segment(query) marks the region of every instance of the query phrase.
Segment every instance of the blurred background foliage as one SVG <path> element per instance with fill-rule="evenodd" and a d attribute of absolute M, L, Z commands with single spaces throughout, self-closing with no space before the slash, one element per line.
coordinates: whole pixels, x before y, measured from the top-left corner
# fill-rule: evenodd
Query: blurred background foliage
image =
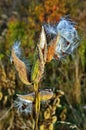
<path fill-rule="evenodd" d="M 16 111 L 12 109 L 12 105 L 15 98 L 16 93 L 20 92 L 24 92 L 24 93 L 28 91 L 28 87 L 27 87 L 21 83 L 12 64 L 10 62 L 10 51 L 13 44 L 16 40 L 20 40 L 22 44 L 21 45 L 23 49 L 22 52 L 26 58 L 27 62 L 32 63 L 33 61 L 33 57 L 34 51 L 36 46 L 39 41 L 40 32 L 42 24 L 47 23 L 55 23 L 59 21 L 61 17 L 68 15 L 70 15 L 70 18 L 77 23 L 76 26 L 80 36 L 80 45 L 76 51 L 73 56 L 69 56 L 66 60 L 62 61 L 54 61 L 54 60 L 46 65 L 44 76 L 40 84 L 40 88 L 50 88 L 54 90 L 57 89 L 61 89 L 65 94 L 61 97 L 61 101 L 62 107 L 56 110 L 56 115 L 58 118 L 57 122 L 55 124 L 55 130 L 67 130 L 72 129 L 74 128 L 69 128 L 68 125 L 62 124 L 57 123 L 62 120 L 63 121 L 69 122 L 73 124 L 78 126 L 81 130 L 86 130 L 86 56 L 85 58 L 86 52 L 86 1 L 84 0 L 68 0 L 70 1 L 64 0 L 0 0 L 0 130 L 15 130 L 13 129 L 19 130 L 23 129 L 28 130 L 28 128 L 20 128 L 20 126 L 26 123 L 28 127 L 28 125 L 27 121 L 28 117 L 23 116 L 19 115 L 16 115 Z M 65 117 L 61 115 L 62 111 L 66 111 L 66 113 Z M 29 91 L 31 91 L 31 88 L 29 88 Z"/>

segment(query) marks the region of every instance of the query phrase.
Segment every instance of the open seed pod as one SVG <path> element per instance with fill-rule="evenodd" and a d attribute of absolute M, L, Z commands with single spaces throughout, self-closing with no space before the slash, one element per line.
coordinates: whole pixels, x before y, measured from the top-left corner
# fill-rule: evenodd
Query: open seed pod
<path fill-rule="evenodd" d="M 39 42 L 36 49 L 35 53 L 33 67 L 32 65 L 31 78 L 32 82 L 39 82 L 43 75 L 44 71 L 45 63 L 46 63 L 47 51 L 47 47 L 46 36 L 43 25 L 42 28 L 42 29 Z"/>
<path fill-rule="evenodd" d="M 47 34 L 47 35 L 51 36 L 49 35 L 53 35 L 53 40 L 52 40 L 48 43 L 47 56 L 47 62 L 49 62 L 53 59 L 60 60 L 58 59 L 62 59 L 68 55 L 73 53 L 74 50 L 78 47 L 79 43 L 79 37 L 77 31 L 75 27 L 75 23 L 70 20 L 71 19 L 62 18 L 58 24 L 52 25 L 44 25 L 45 30 Z"/>
<path fill-rule="evenodd" d="M 30 80 L 30 73 L 25 63 L 20 59 L 19 58 L 20 54 L 20 50 L 19 49 L 20 43 L 18 42 L 16 42 L 13 47 L 11 53 L 11 61 L 13 62 L 16 69 L 18 73 L 20 79 L 23 83 L 27 85 L 31 85 Z"/>
<path fill-rule="evenodd" d="M 40 101 L 46 101 L 52 98 L 53 96 L 53 92 L 49 89 L 44 89 L 46 90 L 41 90 L 39 91 Z M 35 97 L 35 93 L 34 92 L 24 95 L 17 94 L 18 98 L 23 101 L 27 102 L 32 101 L 33 102 Z"/>

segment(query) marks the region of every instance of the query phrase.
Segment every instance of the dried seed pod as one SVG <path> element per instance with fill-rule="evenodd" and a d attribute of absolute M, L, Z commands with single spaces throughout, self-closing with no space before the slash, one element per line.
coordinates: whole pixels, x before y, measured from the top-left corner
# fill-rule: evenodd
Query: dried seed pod
<path fill-rule="evenodd" d="M 49 62 L 54 58 L 55 52 L 56 47 L 59 40 L 59 35 L 56 36 L 58 37 L 56 37 L 49 43 L 47 53 L 47 62 Z"/>
<path fill-rule="evenodd" d="M 52 98 L 53 94 L 53 92 L 51 90 L 47 89 L 43 90 L 40 90 L 39 93 L 40 101 L 46 101 Z M 17 94 L 18 98 L 19 98 L 24 101 L 25 99 L 26 102 L 31 101 L 33 102 L 35 97 L 35 93 L 34 92 L 24 95 Z"/>
<path fill-rule="evenodd" d="M 32 68 L 31 77 L 32 82 L 39 82 L 43 75 L 44 71 L 44 66 L 46 62 L 47 52 L 47 48 L 46 37 L 44 29 L 44 27 L 42 27 L 42 29 L 40 37 L 40 41 L 38 45 L 37 44 L 37 48 L 35 52 L 34 61 Z"/>
<path fill-rule="evenodd" d="M 15 43 L 15 44 L 12 49 L 11 59 L 14 64 L 19 76 L 19 77 L 23 83 L 27 85 L 31 85 L 30 80 L 30 72 L 29 72 L 27 67 L 23 61 L 19 59 L 20 58 L 16 55 L 20 55 L 20 52 L 18 51 L 20 43 Z"/>
<path fill-rule="evenodd" d="M 32 93 L 25 95 L 23 95 L 17 94 L 18 98 L 23 101 L 27 102 L 32 101 L 33 102 L 35 97 L 35 93 L 33 91 Z"/>
<path fill-rule="evenodd" d="M 40 41 L 38 45 L 39 46 L 41 51 L 40 54 L 41 54 L 40 56 L 41 60 L 45 63 L 44 64 L 46 63 L 47 53 L 47 44 L 45 31 L 43 26 L 42 25 L 42 29 L 40 37 Z"/>
<path fill-rule="evenodd" d="M 54 39 L 55 39 L 56 36 L 59 36 L 59 40 L 55 41 L 56 40 L 52 40 L 50 43 L 54 42 L 52 43 L 54 44 L 49 45 L 48 49 L 47 53 L 48 51 L 47 56 L 48 57 L 47 60 L 48 62 L 52 60 L 53 58 L 57 60 L 62 59 L 68 55 L 68 54 L 72 54 L 74 50 L 78 47 L 79 43 L 79 37 L 76 29 L 75 26 L 74 22 L 70 21 L 70 19 L 66 18 L 62 18 L 58 24 L 54 25 L 49 25 L 51 24 L 44 25 L 45 31 L 46 31 L 48 35 L 53 35 Z"/>
<path fill-rule="evenodd" d="M 52 98 L 53 96 L 53 91 L 50 89 L 44 89 L 46 90 L 41 90 L 40 93 L 40 100 L 42 101 L 46 101 Z"/>

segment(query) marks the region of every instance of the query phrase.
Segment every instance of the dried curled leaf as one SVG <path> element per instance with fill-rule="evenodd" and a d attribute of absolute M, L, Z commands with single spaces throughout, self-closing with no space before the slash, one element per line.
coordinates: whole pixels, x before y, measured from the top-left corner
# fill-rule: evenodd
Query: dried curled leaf
<path fill-rule="evenodd" d="M 28 85 L 32 84 L 30 82 L 30 74 L 27 67 L 23 61 L 19 59 L 19 58 L 16 53 L 17 53 L 16 50 L 17 52 L 17 47 L 15 51 L 15 49 L 13 46 L 11 55 L 12 57 L 12 62 L 13 62 L 18 73 L 19 77 L 24 84 Z"/>

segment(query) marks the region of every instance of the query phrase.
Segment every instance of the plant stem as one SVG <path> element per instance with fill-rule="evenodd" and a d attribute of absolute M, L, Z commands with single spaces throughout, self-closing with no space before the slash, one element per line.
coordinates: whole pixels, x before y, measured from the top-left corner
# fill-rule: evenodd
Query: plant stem
<path fill-rule="evenodd" d="M 35 96 L 35 126 L 34 130 L 38 130 L 38 122 L 40 110 L 40 98 L 38 88 L 38 83 L 34 83 Z"/>

